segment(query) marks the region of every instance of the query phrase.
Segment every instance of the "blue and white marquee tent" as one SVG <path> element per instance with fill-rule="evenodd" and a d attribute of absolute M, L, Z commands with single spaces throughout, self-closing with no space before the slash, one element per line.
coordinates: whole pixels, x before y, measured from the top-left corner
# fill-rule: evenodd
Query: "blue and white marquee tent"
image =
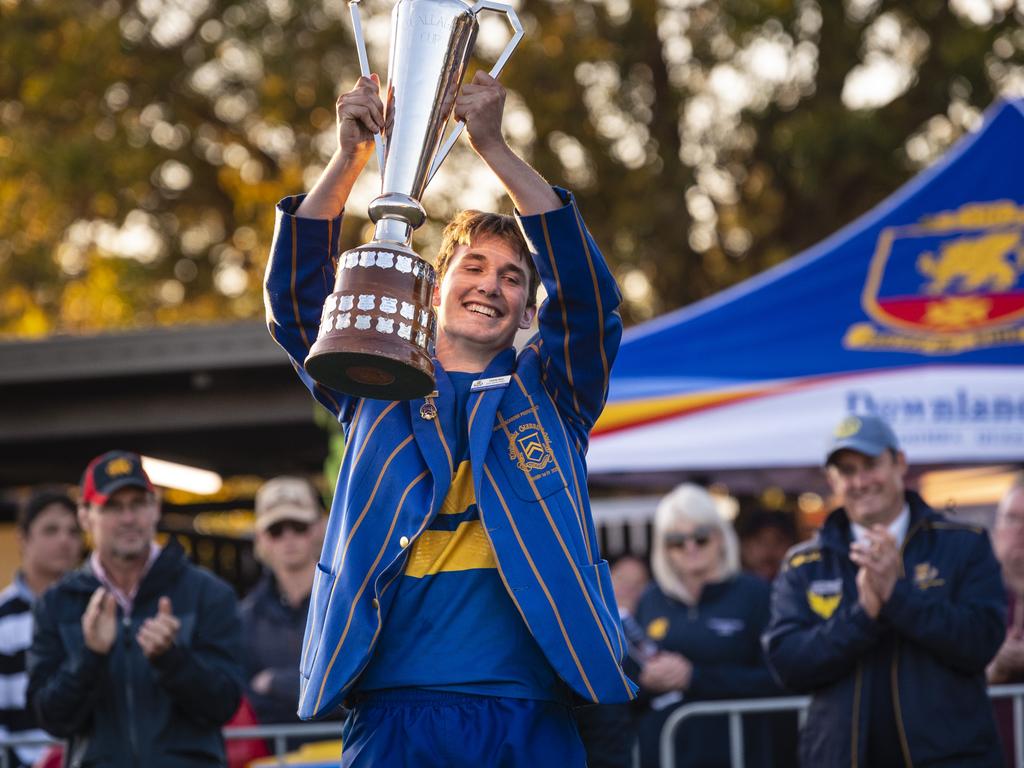
<path fill-rule="evenodd" d="M 988 113 L 980 130 L 964 138 L 945 157 L 865 215 L 825 241 L 773 269 L 713 297 L 629 330 L 612 372 L 609 403 L 593 434 L 588 460 L 591 474 L 805 467 L 820 466 L 831 429 L 847 414 L 880 413 L 892 422 L 913 464 L 1024 462 L 1024 102 L 997 103 Z"/>

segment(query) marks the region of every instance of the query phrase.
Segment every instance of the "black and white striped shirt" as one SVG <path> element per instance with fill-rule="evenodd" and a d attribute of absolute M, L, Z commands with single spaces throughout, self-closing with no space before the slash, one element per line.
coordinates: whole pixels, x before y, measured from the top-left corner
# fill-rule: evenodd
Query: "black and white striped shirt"
<path fill-rule="evenodd" d="M 26 692 L 28 681 L 26 666 L 26 653 L 32 641 L 32 605 L 35 598 L 20 574 L 15 575 L 15 580 L 0 593 L 0 737 L 10 735 L 32 736 L 47 739 L 48 735 L 37 727 L 35 719 L 26 706 Z M 15 747 L 15 764 L 32 765 L 45 751 L 45 746 Z"/>

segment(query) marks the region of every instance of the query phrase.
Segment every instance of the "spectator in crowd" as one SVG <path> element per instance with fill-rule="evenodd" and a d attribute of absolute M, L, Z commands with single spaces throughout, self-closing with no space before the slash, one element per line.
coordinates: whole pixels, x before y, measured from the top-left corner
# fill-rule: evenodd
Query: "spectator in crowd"
<path fill-rule="evenodd" d="M 802 766 L 955 766 L 961 768 L 1002 765 L 999 746 L 985 683 L 985 669 L 1005 636 L 1005 597 L 998 565 L 985 529 L 951 521 L 930 509 L 916 493 L 905 490 L 906 459 L 889 424 L 878 417 L 845 418 L 837 427 L 825 460 L 828 483 L 842 506 L 830 514 L 817 537 L 793 550 L 773 588 L 772 619 L 763 641 L 771 664 L 784 686 L 813 697 L 800 745 Z"/>
<path fill-rule="evenodd" d="M 649 584 L 650 578 L 649 570 L 645 561 L 635 555 L 627 554 L 619 557 L 610 565 L 610 574 L 617 605 L 621 614 L 635 615 L 639 601 Z"/>
<path fill-rule="evenodd" d="M 757 509 L 746 515 L 741 514 L 736 523 L 736 530 L 739 540 L 741 565 L 744 570 L 757 576 L 768 582 L 773 581 L 780 569 L 787 551 L 798 542 L 797 527 L 793 515 L 781 510 L 765 510 Z"/>
<path fill-rule="evenodd" d="M 47 738 L 26 704 L 25 692 L 28 678 L 25 663 L 25 655 L 32 638 L 32 606 L 39 597 L 65 573 L 77 565 L 82 555 L 82 542 L 74 502 L 61 491 L 46 489 L 34 493 L 20 509 L 17 520 L 17 534 L 20 552 L 20 566 L 12 583 L 0 593 L 0 736 L 15 736 Z M 18 747 L 13 750 L 13 768 L 33 765 L 42 755 L 46 748 L 42 745 Z"/>
<path fill-rule="evenodd" d="M 615 560 L 610 569 L 611 579 L 619 614 L 627 642 L 627 656 L 632 659 L 635 665 L 642 666 L 657 650 L 656 644 L 647 636 L 645 631 L 636 618 L 640 600 L 650 585 L 650 572 L 645 561 L 633 555 L 627 554 Z"/>
<path fill-rule="evenodd" d="M 34 639 L 28 655 L 28 699 L 45 730 L 68 741 L 65 764 L 79 766 L 145 766 L 151 768 L 224 765 L 225 753 L 220 727 L 236 712 L 242 688 L 241 643 L 237 601 L 230 586 L 206 571 L 189 563 L 175 538 L 161 548 L 154 540 L 160 509 L 159 497 L 136 454 L 113 450 L 92 460 L 83 474 L 78 516 L 95 549 L 83 568 L 71 573 L 36 602 Z"/>
<path fill-rule="evenodd" d="M 641 762 L 645 766 L 659 766 L 659 736 L 670 711 L 683 702 L 773 695 L 780 692 L 765 663 L 759 641 L 769 615 L 769 588 L 761 579 L 740 572 L 737 538 L 730 524 L 721 517 L 711 496 L 701 487 L 684 483 L 663 499 L 656 510 L 652 555 L 654 582 L 639 602 L 637 618 L 659 650 L 644 662 L 639 675 L 641 690 L 651 707 L 640 723 Z M 686 721 L 676 731 L 676 768 L 724 768 L 730 764 L 728 730 L 725 716 Z M 748 718 L 746 728 L 748 767 L 770 763 L 768 737 L 763 718 Z"/>
<path fill-rule="evenodd" d="M 267 481 L 258 491 L 255 500 L 256 555 L 267 566 L 263 577 L 241 604 L 245 669 L 248 682 L 248 696 L 261 723 L 284 723 L 297 721 L 299 686 L 299 662 L 314 573 L 323 535 L 322 503 L 312 485 L 302 478 L 282 476 Z"/>
<path fill-rule="evenodd" d="M 1019 477 L 1002 498 L 997 507 L 993 538 L 995 554 L 1000 563 L 1008 600 L 1008 617 L 1005 638 L 995 657 L 988 666 L 986 676 L 990 684 L 1024 683 L 1024 477 Z M 1008 699 L 995 702 L 995 710 L 1007 765 L 1013 765 L 1014 746 L 1012 723 L 1012 704 Z"/>
<path fill-rule="evenodd" d="M 337 101 L 339 148 L 307 197 L 283 199 L 265 283 L 268 326 L 315 397 L 340 419 L 348 443 L 317 569 L 301 668 L 300 717 L 322 717 L 347 700 L 352 708 L 344 728 L 343 766 L 480 764 L 581 766 L 586 757 L 571 710 L 574 695 L 594 704 L 630 701 L 636 689 L 621 668 L 624 643 L 606 562 L 601 560 L 586 488 L 585 454 L 591 428 L 604 406 L 608 376 L 621 334 L 618 290 L 569 193 L 552 187 L 508 147 L 501 130 L 505 91 L 496 80 L 479 71 L 455 99 L 454 113 L 464 121 L 471 145 L 505 188 L 518 212 L 516 217 L 465 210 L 444 229 L 432 299 L 438 325 L 433 361 L 436 391 L 407 402 L 355 397 L 319 385 L 303 367 L 334 278 L 342 210 L 385 122 L 378 79 L 364 77 Z M 513 339 L 537 316 L 540 332 L 517 354 Z M 340 297 L 338 325 L 370 318 L 340 309 L 348 295 Z M 538 309 L 535 289 L 543 280 L 548 298 Z M 368 293 L 359 308 L 377 304 Z"/>
<path fill-rule="evenodd" d="M 633 752 L 637 740 L 637 724 L 634 703 L 616 703 L 577 707 L 574 711 L 582 740 L 586 750 L 588 768 L 630 768 Z M 627 644 L 627 654 L 637 667 L 657 650 L 635 618 L 638 603 L 650 580 L 648 567 L 644 561 L 634 555 L 626 554 L 616 559 L 610 566 L 611 581 Z"/>

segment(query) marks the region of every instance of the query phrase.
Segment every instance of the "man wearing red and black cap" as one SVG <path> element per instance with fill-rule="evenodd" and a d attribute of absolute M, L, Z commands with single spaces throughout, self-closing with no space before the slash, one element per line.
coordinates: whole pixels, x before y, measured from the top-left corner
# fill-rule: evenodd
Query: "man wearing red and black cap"
<path fill-rule="evenodd" d="M 36 603 L 34 640 L 28 655 L 28 699 L 46 730 L 67 740 L 71 764 L 115 766 L 192 766 L 223 765 L 225 760 L 220 727 L 237 709 L 243 678 L 239 662 L 241 637 L 237 603 L 232 588 L 211 573 L 188 562 L 180 545 L 173 538 L 162 548 L 154 542 L 160 509 L 159 497 L 137 454 L 113 450 L 92 460 L 83 474 L 78 515 L 81 526 L 91 537 L 94 551 L 84 567 L 67 577 Z"/>

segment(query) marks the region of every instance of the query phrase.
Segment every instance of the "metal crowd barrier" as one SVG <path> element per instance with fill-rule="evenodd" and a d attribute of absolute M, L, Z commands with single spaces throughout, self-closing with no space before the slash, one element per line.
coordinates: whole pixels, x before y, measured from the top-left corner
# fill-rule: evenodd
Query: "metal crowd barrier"
<path fill-rule="evenodd" d="M 803 726 L 810 697 L 795 696 L 757 699 L 698 702 L 683 705 L 670 714 L 663 726 L 660 736 L 661 767 L 669 768 L 675 764 L 675 731 L 684 720 L 699 716 L 728 715 L 730 759 L 734 768 L 744 767 L 743 715 L 790 711 L 799 711 L 799 723 Z M 289 737 L 308 737 L 315 736 L 340 737 L 341 727 L 340 722 L 310 722 L 289 724 L 227 727 L 223 729 L 224 740 L 263 739 L 272 742 L 278 766 L 285 766 L 286 742 Z M 989 699 L 1013 698 L 1014 765 L 1024 768 L 1024 684 L 992 686 L 988 690 Z M 0 736 L 0 768 L 12 768 L 10 750 L 19 746 L 34 746 L 59 743 L 55 740 L 21 736 Z"/>
<path fill-rule="evenodd" d="M 330 722 L 317 722 L 224 727 L 222 730 L 225 741 L 236 740 L 262 739 L 273 743 L 273 755 L 277 760 L 277 766 L 286 766 L 285 757 L 287 753 L 287 739 L 293 737 L 307 738 L 320 736 L 340 739 L 342 723 L 337 721 Z M 21 746 L 42 746 L 62 743 L 57 739 L 23 736 L 0 736 L 0 768 L 12 768 L 11 749 Z M 340 753 L 337 762 L 340 764 Z"/>
<path fill-rule="evenodd" d="M 675 765 L 675 732 L 683 721 L 697 716 L 720 715 L 728 716 L 730 764 L 734 768 L 744 768 L 743 715 L 790 711 L 799 711 L 799 723 L 802 728 L 806 717 L 806 712 L 811 700 L 809 696 L 771 698 L 698 702 L 683 705 L 670 714 L 662 728 L 659 747 L 661 768 L 670 768 Z M 1024 768 L 1024 684 L 992 686 L 988 688 L 989 699 L 1013 698 L 1014 765 Z"/>

